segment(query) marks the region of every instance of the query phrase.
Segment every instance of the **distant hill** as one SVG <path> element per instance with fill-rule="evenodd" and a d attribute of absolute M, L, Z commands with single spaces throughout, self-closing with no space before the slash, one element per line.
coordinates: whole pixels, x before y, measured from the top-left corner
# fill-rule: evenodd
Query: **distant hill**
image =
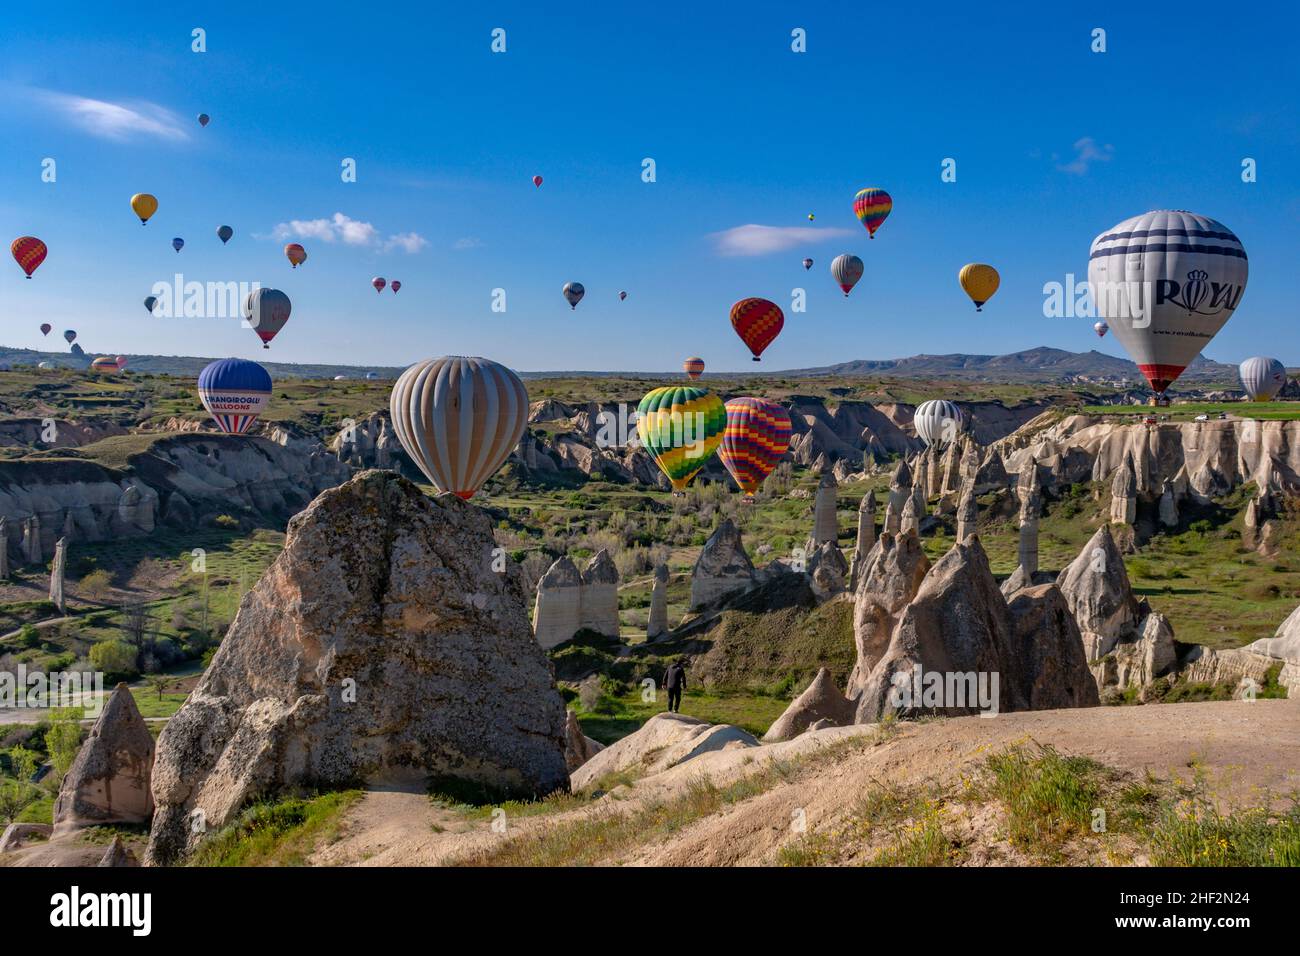
<path fill-rule="evenodd" d="M 1045 346 L 1004 355 L 972 355 L 959 353 L 880 360 L 856 360 L 827 366 L 789 370 L 763 369 L 765 375 L 792 377 L 846 377 L 943 378 L 1013 382 L 1062 382 L 1082 376 L 1092 379 L 1143 381 L 1134 363 L 1095 351 L 1077 353 Z M 375 372 L 382 379 L 396 379 L 403 367 L 261 362 L 273 376 L 306 378 L 363 377 L 366 372 Z M 151 355 L 127 355 L 128 369 L 137 373 L 195 376 L 213 358 Z M 64 368 L 86 368 L 97 353 L 78 355 L 63 351 L 50 353 L 0 346 L 0 361 L 15 365 L 35 365 L 43 360 Z M 557 370 L 521 372 L 523 379 L 604 377 L 653 378 L 679 374 L 677 369 L 668 372 L 632 371 Z M 1237 383 L 1237 367 L 1198 357 L 1179 381 Z M 710 373 L 711 378 L 749 378 L 753 373 Z"/>

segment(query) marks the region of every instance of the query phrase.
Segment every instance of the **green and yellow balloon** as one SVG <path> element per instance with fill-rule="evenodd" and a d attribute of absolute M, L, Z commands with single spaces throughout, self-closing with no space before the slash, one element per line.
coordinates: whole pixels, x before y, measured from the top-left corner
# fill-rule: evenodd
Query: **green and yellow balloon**
<path fill-rule="evenodd" d="M 641 442 L 670 481 L 675 494 L 681 494 L 694 476 L 717 451 L 726 428 L 726 409 L 720 398 L 705 388 L 673 385 L 654 389 L 645 395 L 638 406 L 638 434 Z"/>

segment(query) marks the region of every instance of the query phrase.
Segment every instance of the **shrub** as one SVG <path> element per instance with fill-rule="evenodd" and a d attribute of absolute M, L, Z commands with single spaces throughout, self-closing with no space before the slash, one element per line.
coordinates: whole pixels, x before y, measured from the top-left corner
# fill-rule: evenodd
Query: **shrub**
<path fill-rule="evenodd" d="M 108 640 L 96 643 L 90 650 L 90 661 L 95 670 L 102 671 L 108 675 L 118 677 L 133 677 L 138 673 L 136 664 L 137 652 L 135 647 L 123 641 Z"/>
<path fill-rule="evenodd" d="M 96 569 L 85 575 L 80 582 L 80 589 L 93 599 L 99 601 L 105 597 L 111 588 L 112 581 L 111 576 L 106 570 Z"/>

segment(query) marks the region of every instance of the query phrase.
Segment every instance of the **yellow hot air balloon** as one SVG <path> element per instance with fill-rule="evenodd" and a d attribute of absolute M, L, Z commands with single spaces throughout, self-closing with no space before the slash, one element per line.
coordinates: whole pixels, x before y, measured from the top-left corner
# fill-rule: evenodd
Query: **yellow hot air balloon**
<path fill-rule="evenodd" d="M 1000 278 L 996 269 L 990 265 L 979 263 L 970 263 L 962 267 L 959 273 L 959 281 L 962 287 L 975 304 L 977 311 L 982 311 L 982 305 L 994 295 L 999 286 Z"/>
<path fill-rule="evenodd" d="M 142 224 L 146 224 L 158 208 L 158 201 L 154 195 L 141 193 L 134 195 L 131 199 L 131 207 L 140 220 Z"/>

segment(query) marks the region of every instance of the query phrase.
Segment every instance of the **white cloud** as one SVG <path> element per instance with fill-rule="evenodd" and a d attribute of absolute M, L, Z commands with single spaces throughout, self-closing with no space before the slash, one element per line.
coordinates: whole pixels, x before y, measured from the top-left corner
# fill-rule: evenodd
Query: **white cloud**
<path fill-rule="evenodd" d="M 481 247 L 483 242 L 475 237 L 464 237 L 456 240 L 453 244 L 453 248 L 457 250 L 463 250 Z"/>
<path fill-rule="evenodd" d="M 372 224 L 354 219 L 340 212 L 336 212 L 330 219 L 295 220 L 279 223 L 272 231 L 272 238 L 282 240 L 291 238 L 310 239 L 326 242 L 340 241 L 348 245 L 365 246 L 373 244 L 378 238 L 378 232 Z"/>
<path fill-rule="evenodd" d="M 47 107 L 93 135 L 116 141 L 123 141 L 142 135 L 166 140 L 183 141 L 189 138 L 185 123 L 178 114 L 160 105 L 146 101 L 127 101 L 117 103 L 45 90 L 35 90 L 32 95 Z"/>
<path fill-rule="evenodd" d="M 428 241 L 414 231 L 406 233 L 390 235 L 384 246 L 385 250 L 399 248 L 409 254 L 415 254 L 428 245 Z"/>
<path fill-rule="evenodd" d="M 838 228 L 794 227 L 783 227 L 752 224 L 748 224 L 711 234 L 719 254 L 726 256 L 759 256 L 791 249 L 799 246 L 854 235 L 851 230 Z"/>
<path fill-rule="evenodd" d="M 1076 141 L 1073 145 L 1076 154 L 1073 160 L 1065 164 L 1057 164 L 1056 168 L 1060 171 L 1076 175 L 1086 175 L 1092 162 L 1108 162 L 1113 156 L 1113 147 L 1110 143 L 1100 147 L 1093 137 L 1087 136 Z"/>

